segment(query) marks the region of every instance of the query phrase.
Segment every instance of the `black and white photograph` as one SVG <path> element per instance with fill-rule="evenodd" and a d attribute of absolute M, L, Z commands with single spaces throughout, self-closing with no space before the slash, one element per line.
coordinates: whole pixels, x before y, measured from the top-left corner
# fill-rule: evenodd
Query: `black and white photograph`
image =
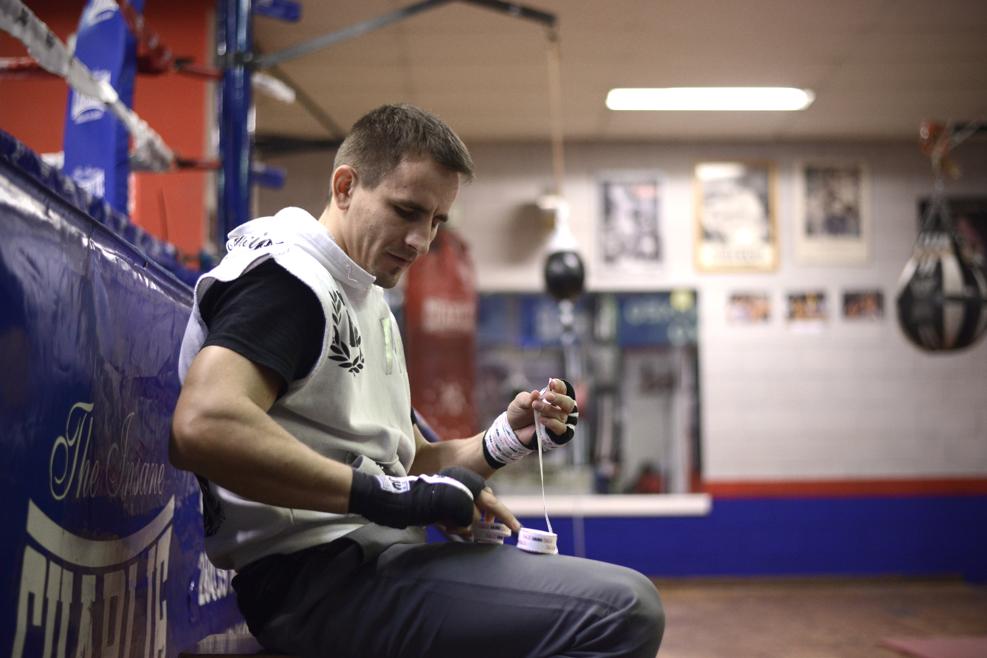
<path fill-rule="evenodd" d="M 619 172 L 601 177 L 602 215 L 599 232 L 600 265 L 605 269 L 616 270 L 633 270 L 654 268 L 660 264 L 662 259 L 662 239 L 660 227 L 662 182 L 656 174 Z"/>
<path fill-rule="evenodd" d="M 696 268 L 701 271 L 769 271 L 777 267 L 777 240 L 774 203 L 774 167 L 768 163 L 734 162 L 704 162 L 696 165 L 695 172 L 696 197 Z"/>
<path fill-rule="evenodd" d="M 803 162 L 797 167 L 796 184 L 796 231 L 795 250 L 797 262 L 808 264 L 844 264 L 865 262 L 868 257 L 868 246 L 870 239 L 870 219 L 868 213 L 868 170 L 862 163 L 827 163 Z"/>

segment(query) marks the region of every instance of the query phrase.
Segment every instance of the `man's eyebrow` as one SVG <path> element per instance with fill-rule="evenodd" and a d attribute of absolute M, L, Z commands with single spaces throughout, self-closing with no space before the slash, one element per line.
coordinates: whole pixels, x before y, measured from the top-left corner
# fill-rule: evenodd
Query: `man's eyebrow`
<path fill-rule="evenodd" d="M 400 206 L 404 207 L 416 213 L 429 215 L 430 212 L 427 208 L 411 200 L 396 199 L 395 203 Z M 444 222 L 448 221 L 448 215 L 443 213 L 439 213 L 435 215 L 435 219 Z"/>

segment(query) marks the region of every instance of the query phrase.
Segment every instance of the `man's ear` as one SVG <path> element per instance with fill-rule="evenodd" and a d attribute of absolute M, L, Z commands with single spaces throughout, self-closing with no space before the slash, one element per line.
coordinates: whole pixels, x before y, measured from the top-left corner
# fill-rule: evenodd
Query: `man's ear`
<path fill-rule="evenodd" d="M 355 190 L 358 183 L 357 171 L 349 165 L 344 165 L 339 166 L 333 173 L 332 178 L 332 197 L 339 208 L 344 210 L 348 208 Z"/>

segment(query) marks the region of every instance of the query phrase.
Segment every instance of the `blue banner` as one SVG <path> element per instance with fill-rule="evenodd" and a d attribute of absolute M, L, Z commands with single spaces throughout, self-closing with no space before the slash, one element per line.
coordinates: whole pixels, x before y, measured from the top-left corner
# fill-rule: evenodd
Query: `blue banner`
<path fill-rule="evenodd" d="M 675 291 L 656 293 L 626 293 L 617 295 L 619 313 L 617 331 L 617 343 L 623 347 L 634 347 L 664 345 L 696 345 L 698 338 L 698 321 L 696 295 L 691 291 Z"/>
<path fill-rule="evenodd" d="M 5 234 L 0 244 L 0 424 L 4 459 L 0 467 L 0 507 L 5 526 L 0 549 L 0 654 L 20 658 L 38 656 L 174 656 L 202 637 L 241 621 L 230 590 L 231 573 L 214 569 L 204 555 L 199 488 L 192 474 L 174 469 L 167 460 L 170 417 L 179 391 L 176 356 L 190 307 L 191 291 L 133 245 L 68 202 L 62 189 L 45 187 L 36 175 L 18 166 L 19 157 L 0 157 L 0 218 Z"/>
<path fill-rule="evenodd" d="M 114 208 L 122 212 L 128 212 L 129 134 L 113 114 L 99 101 L 70 89 L 64 136 L 64 172 L 94 196 L 102 197 Z M 96 79 L 110 83 L 126 106 L 131 107 L 136 66 L 136 39 L 129 31 L 117 3 L 109 0 L 89 0 L 82 14 L 76 37 L 75 56 L 88 67 Z M 142 12 L 144 0 L 130 0 L 135 12 Z"/>
<path fill-rule="evenodd" d="M 595 293 L 582 295 L 575 305 L 575 331 L 580 340 L 590 340 L 596 330 L 598 340 L 611 340 L 615 330 L 617 344 L 626 347 L 696 345 L 698 338 L 698 316 L 696 293 L 690 289 L 666 292 L 640 293 Z M 480 348 L 508 346 L 532 349 L 559 347 L 562 328 L 557 302 L 545 295 L 513 293 L 490 293 L 478 295 L 477 343 Z M 616 307 L 616 313 L 607 310 Z"/>
<path fill-rule="evenodd" d="M 517 318 L 516 297 L 503 294 L 479 294 L 477 298 L 476 335 L 476 344 L 479 349 L 501 346 L 514 346 L 518 344 L 520 339 Z"/>
<path fill-rule="evenodd" d="M 540 348 L 552 346 L 561 347 L 562 326 L 558 303 L 552 298 L 545 295 L 520 295 L 518 299 L 521 330 L 520 335 L 520 346 L 526 348 Z M 591 297 L 583 294 L 575 303 L 574 320 L 576 335 L 582 337 L 588 336 L 590 320 L 587 310 Z"/>

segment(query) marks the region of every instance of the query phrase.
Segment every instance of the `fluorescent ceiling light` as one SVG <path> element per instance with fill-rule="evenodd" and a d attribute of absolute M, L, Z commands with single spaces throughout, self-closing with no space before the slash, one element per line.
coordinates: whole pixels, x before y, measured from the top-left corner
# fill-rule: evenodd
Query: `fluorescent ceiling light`
<path fill-rule="evenodd" d="M 814 94 L 810 90 L 788 87 L 672 87 L 668 88 L 612 88 L 607 95 L 606 104 L 609 109 L 623 111 L 794 111 L 806 109 L 814 101 Z"/>

